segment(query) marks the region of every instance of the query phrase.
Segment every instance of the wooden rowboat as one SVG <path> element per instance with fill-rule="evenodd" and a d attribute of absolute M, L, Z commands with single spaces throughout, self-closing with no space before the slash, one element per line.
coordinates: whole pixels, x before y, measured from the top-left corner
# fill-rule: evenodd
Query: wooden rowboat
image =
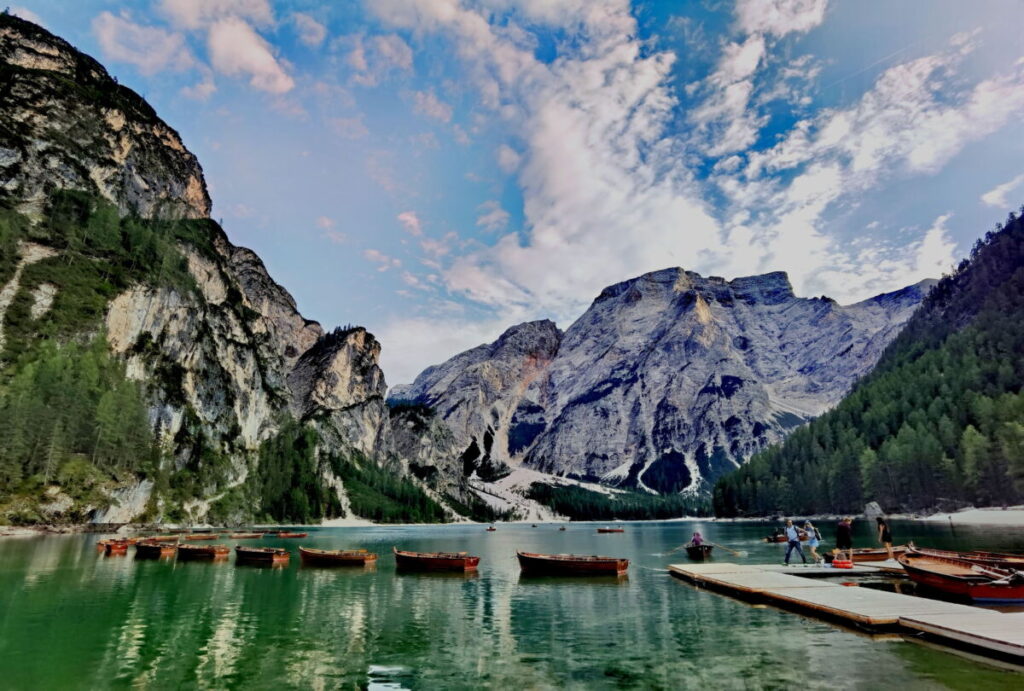
<path fill-rule="evenodd" d="M 299 552 L 302 563 L 306 565 L 327 566 L 364 566 L 368 564 L 375 564 L 377 560 L 377 555 L 364 549 L 348 550 L 323 550 L 303 547 L 299 546 Z"/>
<path fill-rule="evenodd" d="M 147 537 L 142 541 L 151 542 L 176 542 L 180 539 L 180 535 L 156 535 Z"/>
<path fill-rule="evenodd" d="M 857 548 L 852 550 L 852 562 L 860 562 L 884 561 L 889 558 L 887 550 L 884 548 Z M 893 556 L 897 557 L 907 551 L 907 545 L 892 546 Z"/>
<path fill-rule="evenodd" d="M 1017 554 L 980 551 L 961 552 L 928 548 L 920 548 L 911 543 L 907 548 L 910 553 L 919 555 L 950 559 L 957 559 L 1002 568 L 1011 568 L 1024 571 L 1024 555 Z"/>
<path fill-rule="evenodd" d="M 496 531 L 496 528 L 492 526 L 490 526 L 486 528 L 487 533 L 488 532 L 492 532 Z"/>
<path fill-rule="evenodd" d="M 605 534 L 610 533 L 624 533 L 624 528 L 610 528 L 607 527 L 603 528 L 598 528 L 597 533 Z"/>
<path fill-rule="evenodd" d="M 466 552 L 450 553 L 437 552 L 433 553 L 423 553 L 397 550 L 397 547 L 393 547 L 397 568 L 405 570 L 450 571 L 469 571 L 477 569 L 480 557 L 468 555 Z"/>
<path fill-rule="evenodd" d="M 185 536 L 185 539 L 189 541 L 205 541 L 218 539 L 220 536 L 219 534 L 207 533 L 203 533 L 199 534 L 189 534 Z"/>
<path fill-rule="evenodd" d="M 122 539 L 111 539 L 109 540 L 102 540 L 100 542 L 106 555 L 122 555 L 126 554 L 130 544 L 128 540 Z"/>
<path fill-rule="evenodd" d="M 703 544 L 695 545 L 691 543 L 685 546 L 686 551 L 689 558 L 695 560 L 702 561 L 710 557 L 713 549 L 713 545 L 707 544 Z"/>
<path fill-rule="evenodd" d="M 226 557 L 230 551 L 226 545 L 199 545 L 179 544 L 177 552 L 177 559 L 182 560 L 217 559 Z"/>
<path fill-rule="evenodd" d="M 275 535 L 280 538 L 304 538 L 308 536 L 308 533 L 304 532 L 279 532 Z"/>
<path fill-rule="evenodd" d="M 601 556 L 592 556 L 565 554 L 550 555 L 517 551 L 517 556 L 522 573 L 529 575 L 621 575 L 627 572 L 629 563 L 628 559 Z"/>
<path fill-rule="evenodd" d="M 234 533 L 230 534 L 230 538 L 235 539 L 258 539 L 263 537 L 263 533 Z"/>
<path fill-rule="evenodd" d="M 177 550 L 177 544 L 173 543 L 151 540 L 143 540 L 135 543 L 136 555 L 137 558 L 161 558 L 174 556 Z"/>
<path fill-rule="evenodd" d="M 762 541 L 769 543 L 788 543 L 788 538 L 784 535 L 772 535 L 764 537 Z M 799 537 L 800 542 L 806 541 L 810 538 L 805 534 L 801 534 Z"/>
<path fill-rule="evenodd" d="M 244 547 L 239 545 L 235 547 L 236 556 L 236 560 L 240 562 L 271 564 L 283 564 L 288 562 L 290 558 L 290 552 L 286 549 L 282 548 L 260 547 Z"/>
<path fill-rule="evenodd" d="M 1004 569 L 978 564 L 970 561 L 930 556 L 909 552 L 900 556 L 898 560 L 910 578 L 916 583 L 950 595 L 964 596 L 976 602 L 1001 603 L 1024 603 L 1024 571 Z"/>

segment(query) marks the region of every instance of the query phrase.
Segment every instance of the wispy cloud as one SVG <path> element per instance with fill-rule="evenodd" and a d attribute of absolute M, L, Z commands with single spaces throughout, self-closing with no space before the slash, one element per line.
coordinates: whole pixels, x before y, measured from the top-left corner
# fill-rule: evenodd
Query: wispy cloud
<path fill-rule="evenodd" d="M 981 201 L 987 205 L 1000 208 L 1005 208 L 1008 204 L 1008 198 L 1010 193 L 1024 185 L 1024 174 L 1021 174 L 1006 182 L 995 187 L 981 195 Z"/>

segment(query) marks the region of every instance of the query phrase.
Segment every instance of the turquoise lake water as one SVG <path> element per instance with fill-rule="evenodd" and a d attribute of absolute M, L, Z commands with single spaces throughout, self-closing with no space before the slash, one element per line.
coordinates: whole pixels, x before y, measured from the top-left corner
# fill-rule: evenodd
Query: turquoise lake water
<path fill-rule="evenodd" d="M 784 546 L 761 543 L 767 524 L 692 522 L 623 523 L 625 534 L 598 535 L 593 524 L 499 526 L 493 534 L 476 525 L 318 529 L 302 540 L 263 539 L 256 543 L 290 547 L 295 554 L 285 570 L 236 566 L 233 559 L 219 563 L 148 561 L 98 555 L 93 534 L 0 539 L 0 687 L 10 689 L 123 688 L 390 688 L 429 689 L 772 688 L 955 689 L 1024 688 L 1024 675 L 900 637 L 875 638 L 793 613 L 747 603 L 693 587 L 667 574 L 667 564 L 686 560 L 684 552 L 666 553 L 699 529 L 710 539 L 746 553 L 748 563 L 780 562 Z M 520 576 L 514 551 L 567 552 L 627 557 L 631 563 L 628 579 L 529 579 Z M 895 522 L 896 540 L 938 547 L 967 547 L 1024 551 L 1024 536 L 1019 529 L 950 527 Z M 391 545 L 414 550 L 467 550 L 482 557 L 478 575 L 396 574 Z M 315 569 L 300 566 L 297 544 L 325 548 L 364 547 L 381 554 L 376 569 Z M 857 546 L 871 546 L 873 538 L 863 521 L 858 527 Z M 736 561 L 735 557 L 716 551 L 716 561 Z M 821 529 L 828 542 L 832 526 Z"/>

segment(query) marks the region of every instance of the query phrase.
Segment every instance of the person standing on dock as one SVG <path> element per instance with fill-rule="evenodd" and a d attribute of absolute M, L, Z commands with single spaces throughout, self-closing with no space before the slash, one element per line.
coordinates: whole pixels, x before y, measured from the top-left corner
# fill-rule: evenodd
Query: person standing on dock
<path fill-rule="evenodd" d="M 836 532 L 836 548 L 834 552 L 835 556 L 841 557 L 843 552 L 847 552 L 849 560 L 852 562 L 852 518 L 848 517 L 844 517 L 837 525 Z"/>
<path fill-rule="evenodd" d="M 787 518 L 785 532 L 787 539 L 787 548 L 784 563 L 788 567 L 792 551 L 795 549 L 800 556 L 804 564 L 806 564 L 806 558 L 803 553 L 800 543 L 800 534 L 803 532 L 794 525 L 792 520 Z"/>
<path fill-rule="evenodd" d="M 881 515 L 876 518 L 878 533 L 878 540 L 885 546 L 888 555 L 888 559 L 892 560 L 895 559 L 892 547 L 893 538 L 892 537 L 891 530 L 887 522 Z"/>
<path fill-rule="evenodd" d="M 808 519 L 803 526 L 803 530 L 808 536 L 808 546 L 812 557 L 816 566 L 825 559 L 817 552 L 817 548 L 820 544 L 821 534 Z"/>

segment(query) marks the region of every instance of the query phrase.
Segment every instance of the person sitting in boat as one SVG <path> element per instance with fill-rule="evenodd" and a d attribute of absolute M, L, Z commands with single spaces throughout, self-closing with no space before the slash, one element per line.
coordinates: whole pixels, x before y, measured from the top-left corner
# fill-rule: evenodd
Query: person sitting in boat
<path fill-rule="evenodd" d="M 703 538 L 700 532 L 694 532 L 690 544 L 693 546 L 699 546 L 703 544 Z"/>

